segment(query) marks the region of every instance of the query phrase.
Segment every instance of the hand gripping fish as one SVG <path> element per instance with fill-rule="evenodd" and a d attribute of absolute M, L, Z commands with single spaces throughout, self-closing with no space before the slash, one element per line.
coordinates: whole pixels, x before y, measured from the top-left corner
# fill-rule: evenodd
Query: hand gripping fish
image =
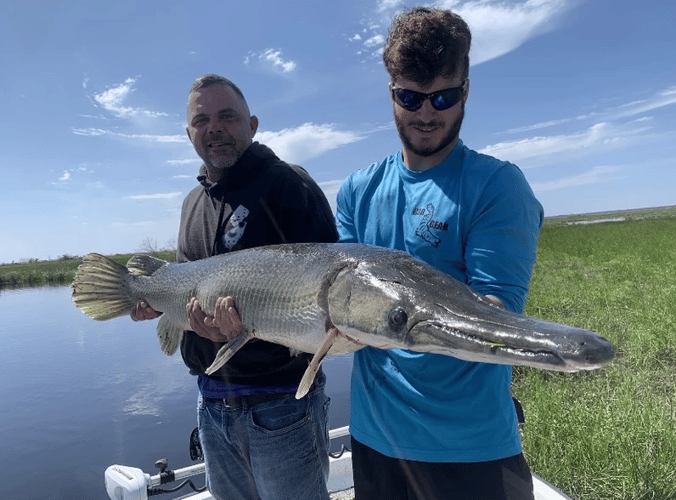
<path fill-rule="evenodd" d="M 81 311 L 95 320 L 105 320 L 129 314 L 135 304 L 144 299 L 153 309 L 163 312 L 157 327 L 161 349 L 171 355 L 179 346 L 184 330 L 190 330 L 185 307 L 191 297 L 196 297 L 207 314 L 213 315 L 216 298 L 228 295 L 234 296 L 245 330 L 239 337 L 223 345 L 206 374 L 211 374 L 223 366 L 247 341 L 255 338 L 287 346 L 293 353 L 304 352 L 315 354 L 295 395 L 300 398 L 308 391 L 325 356 L 352 352 L 367 346 L 383 349 L 397 348 L 452 356 L 466 361 L 519 365 L 559 371 L 591 370 L 606 365 L 614 356 L 612 344 L 594 332 L 513 313 L 499 308 L 461 282 L 404 252 L 367 245 L 310 243 L 267 246 L 227 253 L 202 260 L 177 264 L 145 255 L 133 255 L 126 267 L 98 254 L 87 254 L 78 269 L 72 287 L 72 299 Z"/>

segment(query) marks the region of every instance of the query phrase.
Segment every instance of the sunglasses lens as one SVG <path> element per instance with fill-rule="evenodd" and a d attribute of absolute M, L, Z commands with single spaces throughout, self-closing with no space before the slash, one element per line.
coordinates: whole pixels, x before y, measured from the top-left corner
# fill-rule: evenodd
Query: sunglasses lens
<path fill-rule="evenodd" d="M 403 89 L 394 89 L 394 93 L 397 100 L 400 105 L 405 109 L 409 111 L 415 111 L 420 108 L 425 98 L 425 95 L 414 91 Z"/>
<path fill-rule="evenodd" d="M 452 88 L 437 93 L 431 96 L 431 101 L 432 105 L 435 109 L 440 111 L 448 109 L 453 106 L 459 101 L 462 94 L 462 88 Z"/>

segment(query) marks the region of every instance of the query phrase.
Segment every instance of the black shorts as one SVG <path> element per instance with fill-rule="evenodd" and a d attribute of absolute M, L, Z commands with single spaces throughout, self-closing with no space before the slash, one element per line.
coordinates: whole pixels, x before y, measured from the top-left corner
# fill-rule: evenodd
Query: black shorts
<path fill-rule="evenodd" d="M 421 462 L 392 458 L 384 455 L 360 443 L 352 437 L 353 469 L 355 492 L 355 500 L 534 500 L 531 472 L 522 454 L 494 461 L 471 463 Z"/>

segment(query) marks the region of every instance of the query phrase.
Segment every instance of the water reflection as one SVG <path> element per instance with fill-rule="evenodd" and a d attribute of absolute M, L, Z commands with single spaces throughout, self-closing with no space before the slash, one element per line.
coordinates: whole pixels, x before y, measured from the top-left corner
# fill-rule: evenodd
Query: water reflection
<path fill-rule="evenodd" d="M 196 378 L 190 376 L 179 355 L 168 357 L 161 352 L 155 335 L 156 321 L 135 323 L 125 317 L 99 323 L 85 316 L 72 304 L 68 287 L 0 291 L 1 336 L 4 348 L 0 358 L 0 440 L 3 444 L 0 466 L 5 478 L 2 499 L 106 499 L 102 473 L 107 466 L 116 463 L 139 467 L 149 471 L 158 458 L 167 457 L 171 467 L 189 465 L 188 436 L 196 424 Z M 327 392 L 332 399 L 331 414 L 332 427 L 347 425 L 349 409 L 349 378 L 352 356 L 327 358 L 324 365 L 327 376 Z M 40 481 L 33 480 L 39 472 Z"/>

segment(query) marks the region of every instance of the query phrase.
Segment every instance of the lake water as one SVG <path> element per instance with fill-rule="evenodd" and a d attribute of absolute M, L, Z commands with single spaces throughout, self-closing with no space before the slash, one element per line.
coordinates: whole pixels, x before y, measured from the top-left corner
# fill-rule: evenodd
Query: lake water
<path fill-rule="evenodd" d="M 120 464 L 138 467 L 154 475 L 154 462 L 160 458 L 168 458 L 170 469 L 191 465 L 188 450 L 188 436 L 196 424 L 197 379 L 190 375 L 179 354 L 169 358 L 160 351 L 155 334 L 156 321 L 135 323 L 126 317 L 99 323 L 83 315 L 70 301 L 70 287 L 0 290 L 0 333 L 4 354 L 0 354 L 0 468 L 1 472 L 0 499 L 9 500 L 106 500 L 103 473 L 109 465 Z M 327 393 L 331 398 L 331 428 L 347 425 L 349 412 L 349 383 L 352 359 L 351 355 L 327 358 L 323 364 L 327 377 Z"/>

